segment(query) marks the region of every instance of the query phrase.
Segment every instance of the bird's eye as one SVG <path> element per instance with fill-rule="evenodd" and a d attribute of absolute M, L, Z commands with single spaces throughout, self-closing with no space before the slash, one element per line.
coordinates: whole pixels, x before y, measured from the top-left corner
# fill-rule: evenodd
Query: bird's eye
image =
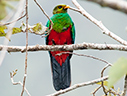
<path fill-rule="evenodd" d="M 61 7 L 63 6 L 58 6 L 59 9 L 63 8 Z"/>

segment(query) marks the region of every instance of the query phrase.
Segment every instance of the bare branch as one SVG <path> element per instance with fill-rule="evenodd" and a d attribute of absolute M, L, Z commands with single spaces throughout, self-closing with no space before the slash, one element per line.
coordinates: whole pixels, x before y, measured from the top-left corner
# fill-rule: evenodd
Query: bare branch
<path fill-rule="evenodd" d="M 105 94 L 107 96 L 107 91 L 105 87 L 104 86 L 104 82 L 102 81 L 101 85 L 103 89 L 103 91 Z M 108 64 L 102 69 L 101 73 L 101 77 L 103 77 L 103 74 L 106 68 L 107 69 L 109 66 L 109 64 Z"/>
<path fill-rule="evenodd" d="M 95 96 L 96 92 L 102 87 L 100 86 L 96 88 L 91 94 L 93 94 L 93 96 Z"/>
<path fill-rule="evenodd" d="M 94 2 L 101 5 L 103 7 L 109 7 L 113 9 L 118 10 L 127 14 L 127 1 L 123 0 L 86 0 L 89 1 Z"/>
<path fill-rule="evenodd" d="M 11 81 L 13 85 L 19 85 L 23 86 L 23 85 L 20 80 L 19 82 L 14 82 L 13 76 L 11 72 L 10 73 Z M 30 94 L 26 88 L 25 86 L 24 89 L 26 92 L 28 96 L 32 96 Z"/>
<path fill-rule="evenodd" d="M 124 45 L 127 45 L 127 41 L 124 40 L 110 31 L 102 24 L 102 22 L 97 20 L 84 10 L 76 0 L 72 0 L 73 4 L 79 9 L 78 12 L 80 13 L 92 22 L 96 25 L 102 30 L 103 34 L 105 34 L 109 36 L 120 43 Z M 74 10 L 74 8 L 70 7 L 70 9 Z"/>
<path fill-rule="evenodd" d="M 126 96 L 127 86 L 127 76 L 126 74 L 125 79 L 124 90 L 123 94 L 122 95 L 122 96 Z"/>
<path fill-rule="evenodd" d="M 27 50 L 28 46 L 28 0 L 26 0 L 26 49 L 25 62 L 25 71 L 23 81 L 23 86 L 21 94 L 21 96 L 23 96 L 25 85 L 27 73 L 27 58 L 28 54 Z"/>
<path fill-rule="evenodd" d="M 89 55 L 81 54 L 70 52 L 62 52 L 55 55 L 57 55 L 68 54 L 66 53 L 75 55 L 79 56 L 83 56 L 87 57 L 101 61 L 107 64 L 105 68 L 104 66 L 104 69 L 102 71 L 102 75 L 103 73 L 104 71 L 108 66 L 112 66 L 113 65 L 105 60 L 101 59 L 100 58 Z M 100 76 L 102 77 L 104 76 Z"/>
<path fill-rule="evenodd" d="M 108 76 L 104 76 L 106 77 L 96 79 L 94 80 L 82 83 L 76 84 L 66 89 L 62 90 L 59 91 L 53 94 L 47 95 L 48 96 L 57 96 L 68 92 L 73 90 L 84 86 L 96 84 L 96 83 L 107 80 L 108 78 Z"/>
<path fill-rule="evenodd" d="M 104 85 L 104 81 L 102 81 L 101 86 L 103 89 L 104 94 L 105 92 L 105 96 L 107 96 L 108 92 L 113 94 L 116 95 L 120 96 L 121 95 L 117 92 L 115 92 L 110 89 L 111 90 L 106 89 Z M 106 69 L 110 66 L 113 66 L 108 64 L 102 69 L 101 74 L 101 79 L 103 76 L 103 74 Z"/>
<path fill-rule="evenodd" d="M 59 51 L 57 50 L 61 51 L 65 51 L 80 50 L 89 49 L 104 50 L 116 50 L 123 51 L 127 51 L 127 46 L 122 45 L 110 44 L 101 44 L 87 43 L 83 42 L 85 43 L 78 44 L 66 45 L 54 45 L 56 46 L 48 45 L 38 45 L 28 46 L 28 49 L 26 50 L 30 51 L 34 51 L 32 52 L 37 51 Z M 0 49 L 1 51 L 3 47 L 6 47 L 8 52 L 25 52 L 26 49 L 25 46 L 8 46 L 0 45 Z"/>
<path fill-rule="evenodd" d="M 0 26 L 8 25 L 15 22 L 19 21 L 21 19 L 26 16 L 26 12 L 25 14 L 17 19 L 10 22 L 4 24 L 0 24 Z"/>

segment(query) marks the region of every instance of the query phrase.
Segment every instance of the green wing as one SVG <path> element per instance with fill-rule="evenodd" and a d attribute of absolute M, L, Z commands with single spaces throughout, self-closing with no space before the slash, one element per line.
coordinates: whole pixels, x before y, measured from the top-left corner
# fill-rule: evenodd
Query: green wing
<path fill-rule="evenodd" d="M 72 42 L 74 45 L 75 39 L 75 27 L 73 21 L 72 24 L 72 30 L 71 28 L 72 34 Z"/>
<path fill-rule="evenodd" d="M 46 25 L 46 27 L 48 27 L 49 29 L 50 23 L 49 19 Z M 48 36 L 45 37 L 46 43 L 47 46 L 48 44 L 48 39 L 47 38 Z M 45 35 L 47 35 L 46 33 Z"/>

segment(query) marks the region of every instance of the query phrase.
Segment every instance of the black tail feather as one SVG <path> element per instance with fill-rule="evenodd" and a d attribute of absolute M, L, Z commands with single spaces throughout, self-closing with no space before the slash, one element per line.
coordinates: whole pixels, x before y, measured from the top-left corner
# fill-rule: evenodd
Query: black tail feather
<path fill-rule="evenodd" d="M 71 80 L 71 76 L 70 63 L 70 59 L 68 56 L 65 61 L 62 65 L 61 67 L 60 64 L 56 61 L 54 57 L 50 55 L 51 57 L 51 64 L 53 76 L 53 83 L 55 90 L 59 91 L 59 90 L 63 89 L 61 90 L 68 88 L 70 86 Z"/>

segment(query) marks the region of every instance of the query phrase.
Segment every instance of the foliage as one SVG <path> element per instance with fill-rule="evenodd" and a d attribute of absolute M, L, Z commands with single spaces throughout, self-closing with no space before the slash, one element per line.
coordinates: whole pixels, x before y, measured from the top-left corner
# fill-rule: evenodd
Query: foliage
<path fill-rule="evenodd" d="M 9 28 L 6 27 L 8 26 L 0 26 L 0 38 L 2 36 L 6 36 L 7 33 L 4 31 Z M 14 27 L 13 29 L 12 27 L 12 34 L 20 33 L 22 30 L 19 28 Z"/>
<path fill-rule="evenodd" d="M 0 36 L 6 36 L 5 29 L 7 29 L 7 26 L 0 26 Z"/>
<path fill-rule="evenodd" d="M 125 75 L 127 74 L 127 58 L 123 57 L 122 57 L 118 59 L 110 69 L 109 72 L 108 86 L 108 88 L 110 88 L 121 78 Z"/>
<path fill-rule="evenodd" d="M 108 85 L 108 81 L 103 81 L 103 85 L 107 87 Z M 96 84 L 101 85 L 102 85 L 102 82 L 99 82 Z M 110 87 L 114 89 L 114 86 L 112 86 Z"/>
<path fill-rule="evenodd" d="M 22 32 L 23 31 L 19 28 L 14 27 L 12 30 L 12 34 L 14 34 Z"/>
<path fill-rule="evenodd" d="M 9 4 L 7 0 L 0 0 L 0 20 L 2 20 L 7 14 L 6 7 L 11 8 L 9 9 L 14 9 L 14 7 L 10 4 Z M 18 0 L 8 0 L 11 1 L 20 1 Z"/>
<path fill-rule="evenodd" d="M 46 28 L 43 24 L 42 26 L 42 23 L 36 23 L 38 24 L 34 24 L 34 25 L 30 27 L 33 33 L 41 35 L 42 34 L 44 34 L 47 28 L 47 26 Z"/>
<path fill-rule="evenodd" d="M 39 23 L 35 24 L 32 26 L 29 25 L 28 28 L 30 32 L 38 35 L 39 33 L 39 35 L 44 34 L 47 28 L 47 26 L 46 28 L 43 24 L 42 26 L 42 23 Z M 21 23 L 23 24 L 18 28 L 19 27 L 13 27 L 12 30 L 12 34 L 16 34 L 21 32 L 25 32 L 26 28 L 26 24 L 25 23 Z M 7 32 L 6 34 L 5 30 L 8 29 L 6 25 L 2 26 L 0 26 L 0 38 L 2 36 L 6 36 Z"/>

